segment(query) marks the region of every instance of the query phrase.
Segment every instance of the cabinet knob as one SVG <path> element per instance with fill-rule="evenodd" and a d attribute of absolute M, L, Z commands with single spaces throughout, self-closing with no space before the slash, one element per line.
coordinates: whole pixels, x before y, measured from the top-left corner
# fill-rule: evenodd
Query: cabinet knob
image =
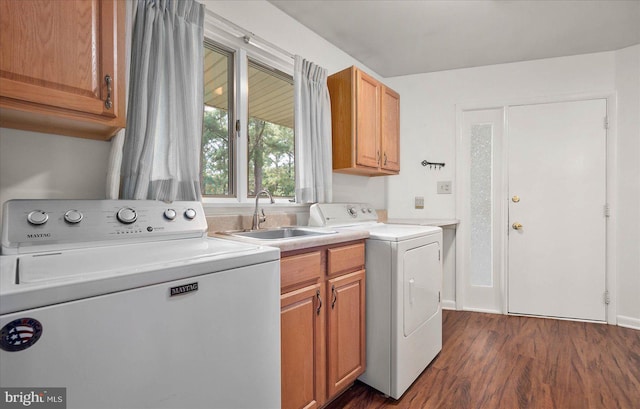
<path fill-rule="evenodd" d="M 331 308 L 334 309 L 335 304 L 337 300 L 337 293 L 335 289 L 335 285 L 332 285 L 332 294 L 333 300 L 332 298 Z"/>
<path fill-rule="evenodd" d="M 107 109 L 111 109 L 113 105 L 111 97 L 112 89 L 112 80 L 111 76 L 108 74 L 104 77 L 107 88 L 107 96 L 105 102 L 105 108 Z"/>
<path fill-rule="evenodd" d="M 316 311 L 317 315 L 320 315 L 321 310 L 322 306 L 322 300 L 320 292 L 320 290 L 317 290 L 316 295 L 318 302 L 318 306 Z"/>

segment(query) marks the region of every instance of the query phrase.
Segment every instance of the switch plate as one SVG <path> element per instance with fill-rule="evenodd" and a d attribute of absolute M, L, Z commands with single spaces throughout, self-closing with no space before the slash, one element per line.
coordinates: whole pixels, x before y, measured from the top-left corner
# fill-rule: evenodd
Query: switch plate
<path fill-rule="evenodd" d="M 415 197 L 415 208 L 418 209 L 424 209 L 424 197 Z"/>
<path fill-rule="evenodd" d="M 452 182 L 450 181 L 438 181 L 437 184 L 437 193 L 440 194 L 451 194 L 452 192 Z"/>

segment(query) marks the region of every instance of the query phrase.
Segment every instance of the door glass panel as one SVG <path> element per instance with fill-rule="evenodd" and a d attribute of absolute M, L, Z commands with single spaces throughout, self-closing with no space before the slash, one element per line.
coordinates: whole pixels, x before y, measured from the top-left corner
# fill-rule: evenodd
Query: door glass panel
<path fill-rule="evenodd" d="M 471 237 L 470 244 L 470 267 L 471 285 L 476 286 L 493 286 L 492 238 L 493 204 L 492 200 L 493 192 L 492 180 L 493 158 L 493 128 L 491 124 L 473 124 L 471 128 L 470 149 L 470 233 Z"/>

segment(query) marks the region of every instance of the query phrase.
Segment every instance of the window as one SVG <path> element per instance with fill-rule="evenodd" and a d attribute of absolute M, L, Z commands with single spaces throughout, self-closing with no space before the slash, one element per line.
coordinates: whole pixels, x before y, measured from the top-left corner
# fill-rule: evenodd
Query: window
<path fill-rule="evenodd" d="M 201 185 L 202 194 L 206 196 L 233 196 L 235 192 L 233 180 L 233 132 L 229 132 L 233 129 L 233 87 L 229 85 L 233 83 L 233 53 L 206 42 L 205 46 L 204 59 L 204 107 L 203 134 L 201 156 Z"/>
<path fill-rule="evenodd" d="M 293 83 L 292 76 L 272 67 L 261 58 L 252 58 L 243 48 L 231 49 L 207 40 L 205 44 L 204 71 L 204 113 L 201 168 L 202 196 L 216 198 L 235 198 L 240 202 L 245 202 L 262 189 L 268 189 L 274 197 L 292 198 L 295 191 L 295 177 L 293 105 Z"/>
<path fill-rule="evenodd" d="M 284 197 L 293 197 L 295 190 L 294 161 L 293 102 L 293 83 L 291 77 L 265 67 L 253 61 L 249 60 L 248 74 L 249 118 L 248 132 L 249 136 L 248 153 L 248 196 L 253 196 L 261 190 L 266 188 L 273 196 Z"/>

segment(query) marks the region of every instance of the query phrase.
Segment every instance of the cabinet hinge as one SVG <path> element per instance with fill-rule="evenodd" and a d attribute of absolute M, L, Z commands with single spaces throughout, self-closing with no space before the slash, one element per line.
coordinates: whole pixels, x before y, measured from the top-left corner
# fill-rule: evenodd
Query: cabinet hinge
<path fill-rule="evenodd" d="M 609 128 L 608 116 L 607 118 L 605 115 L 603 122 L 603 126 L 605 130 L 608 130 Z"/>
<path fill-rule="evenodd" d="M 603 298 L 604 304 L 608 305 L 609 303 L 610 305 L 610 297 L 609 292 L 607 289 L 604 293 Z"/>
<path fill-rule="evenodd" d="M 608 204 L 605 204 L 603 207 L 604 218 L 605 217 L 610 217 L 610 208 Z"/>

